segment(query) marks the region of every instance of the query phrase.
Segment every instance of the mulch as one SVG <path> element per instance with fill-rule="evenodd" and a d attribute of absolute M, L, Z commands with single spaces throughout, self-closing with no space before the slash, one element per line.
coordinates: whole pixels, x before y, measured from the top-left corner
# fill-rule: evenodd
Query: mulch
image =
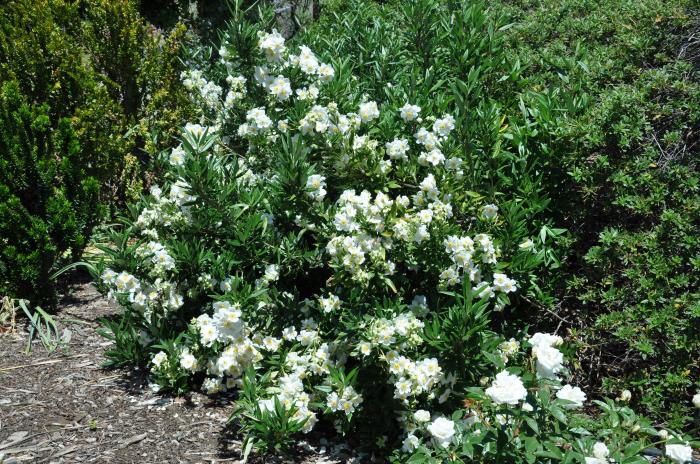
<path fill-rule="evenodd" d="M 101 318 L 116 314 L 119 309 L 87 282 L 73 283 L 54 317 L 67 344 L 49 354 L 38 340 L 34 340 L 30 354 L 26 354 L 27 334 L 22 327 L 0 333 L 0 464 L 27 462 L 48 463 L 97 462 L 122 463 L 200 463 L 241 462 L 241 440 L 225 425 L 233 407 L 230 398 L 213 399 L 197 393 L 177 398 L 157 394 L 148 385 L 145 373 L 135 370 L 103 368 L 105 349 L 112 343 L 96 333 Z M 301 442 L 297 450 L 286 456 L 252 456 L 248 463 L 326 463 L 361 462 L 356 458 L 352 458 L 343 443 L 330 446 L 326 441 L 311 437 L 308 442 Z M 25 323 L 18 315 L 17 326 Z"/>

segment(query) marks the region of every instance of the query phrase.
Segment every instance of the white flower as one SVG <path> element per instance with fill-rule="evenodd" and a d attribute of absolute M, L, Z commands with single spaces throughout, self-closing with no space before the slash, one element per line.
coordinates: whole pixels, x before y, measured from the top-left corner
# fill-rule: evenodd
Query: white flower
<path fill-rule="evenodd" d="M 495 404 L 502 404 L 515 405 L 520 401 L 525 399 L 527 395 L 527 391 L 524 386 L 520 378 L 516 375 L 511 374 L 504 370 L 498 374 L 490 387 L 486 389 L 485 393 Z"/>
<path fill-rule="evenodd" d="M 272 352 L 277 351 L 281 343 L 281 340 L 270 336 L 266 336 L 262 341 L 262 344 L 265 349 Z"/>
<path fill-rule="evenodd" d="M 320 175 L 312 175 L 307 178 L 306 188 L 309 190 L 308 195 L 316 201 L 322 201 L 325 196 L 327 192 L 325 189 L 326 184 L 325 181 L 325 177 Z"/>
<path fill-rule="evenodd" d="M 174 166 L 183 166 L 185 159 L 185 153 L 184 149 L 180 146 L 172 149 L 169 159 L 169 163 Z"/>
<path fill-rule="evenodd" d="M 606 460 L 610 453 L 608 447 L 602 442 L 596 442 L 593 447 L 592 453 L 594 457 L 600 460 Z"/>
<path fill-rule="evenodd" d="M 321 82 L 328 82 L 332 80 L 334 76 L 335 71 L 334 71 L 333 67 L 327 64 L 320 64 L 317 70 L 317 74 Z"/>
<path fill-rule="evenodd" d="M 391 142 L 386 143 L 386 154 L 392 159 L 407 159 L 406 154 L 410 148 L 406 139 L 396 139 Z"/>
<path fill-rule="evenodd" d="M 366 123 L 378 118 L 379 116 L 379 110 L 376 102 L 371 101 L 360 104 L 359 111 L 358 113 L 360 117 L 362 122 Z"/>
<path fill-rule="evenodd" d="M 444 448 L 447 448 L 450 444 L 455 433 L 454 422 L 443 417 L 439 417 L 432 422 L 427 428 L 428 432 L 434 437 L 438 444 Z"/>
<path fill-rule="evenodd" d="M 563 354 L 557 349 L 550 346 L 535 346 L 533 349 L 533 353 L 536 358 L 537 364 L 536 366 L 538 375 L 547 378 L 554 378 L 559 371 L 563 370 Z"/>
<path fill-rule="evenodd" d="M 421 108 L 417 106 L 406 103 L 400 110 L 401 117 L 405 122 L 409 122 L 415 120 L 418 116 L 421 110 Z"/>
<path fill-rule="evenodd" d="M 211 128 L 205 127 L 198 124 L 187 123 L 185 127 L 185 131 L 194 136 L 198 138 L 203 136 L 205 132 L 211 132 L 212 130 Z"/>
<path fill-rule="evenodd" d="M 488 220 L 494 219 L 497 215 L 498 211 L 498 207 L 497 206 L 492 204 L 488 204 L 483 207 L 482 212 L 482 217 Z"/>
<path fill-rule="evenodd" d="M 305 73 L 311 75 L 316 74 L 319 67 L 318 61 L 315 55 L 309 48 L 305 46 L 300 46 L 300 52 L 298 58 L 298 65 L 301 70 Z"/>
<path fill-rule="evenodd" d="M 323 297 L 319 299 L 320 306 L 324 313 L 330 313 L 335 310 L 339 308 L 341 303 L 340 299 L 335 295 L 330 294 L 328 298 Z"/>
<path fill-rule="evenodd" d="M 522 410 L 526 412 L 531 412 L 535 409 L 534 408 L 530 403 L 525 402 L 522 406 Z"/>
<path fill-rule="evenodd" d="M 101 277 L 102 281 L 106 284 L 113 284 L 115 281 L 117 277 L 117 273 L 111 269 L 107 268 L 102 272 Z"/>
<path fill-rule="evenodd" d="M 359 345 L 359 351 L 363 356 L 367 356 L 371 354 L 371 350 L 372 346 L 369 342 L 361 342 Z"/>
<path fill-rule="evenodd" d="M 557 398 L 564 400 L 572 401 L 573 403 L 564 404 L 564 408 L 569 409 L 574 409 L 582 407 L 584 402 L 586 401 L 586 394 L 578 387 L 573 387 L 570 385 L 565 385 L 556 394 Z"/>
<path fill-rule="evenodd" d="M 627 389 L 626 389 L 621 392 L 619 399 L 622 402 L 628 402 L 630 401 L 632 397 L 632 393 Z"/>
<path fill-rule="evenodd" d="M 156 368 L 160 368 L 160 367 L 167 359 L 167 355 L 164 351 L 160 351 L 153 357 L 152 362 L 155 367 Z"/>
<path fill-rule="evenodd" d="M 692 449 L 690 446 L 678 444 L 670 444 L 665 446 L 665 455 L 674 462 L 678 464 L 683 464 L 688 462 L 692 462 L 693 457 L 692 454 Z"/>
<path fill-rule="evenodd" d="M 534 247 L 534 243 L 531 239 L 527 239 L 518 245 L 518 247 L 522 250 L 532 250 Z"/>
<path fill-rule="evenodd" d="M 447 137 L 452 130 L 453 130 L 455 126 L 455 122 L 454 118 L 450 115 L 445 115 L 442 119 L 438 119 L 434 121 L 433 128 L 433 132 L 437 134 L 442 137 Z"/>
<path fill-rule="evenodd" d="M 692 401 L 693 405 L 697 408 L 700 409 L 700 391 L 693 396 Z"/>
<path fill-rule="evenodd" d="M 273 61 L 280 61 L 284 52 L 286 51 L 285 40 L 275 29 L 270 33 L 265 33 L 261 31 L 259 34 L 259 41 L 258 46 L 265 54 L 268 60 Z"/>
<path fill-rule="evenodd" d="M 416 422 L 420 423 L 429 422 L 431 418 L 431 416 L 429 412 L 421 409 L 416 411 L 413 416 L 416 421 Z"/>
<path fill-rule="evenodd" d="M 517 288 L 517 283 L 515 280 L 508 278 L 505 274 L 499 273 L 493 273 L 493 286 L 495 289 L 504 293 L 509 293 L 514 292 Z"/>
<path fill-rule="evenodd" d="M 188 352 L 182 354 L 180 361 L 180 365 L 183 369 L 193 371 L 197 369 L 197 359 L 193 355 Z"/>
<path fill-rule="evenodd" d="M 418 438 L 414 435 L 413 434 L 409 434 L 405 439 L 402 446 L 402 450 L 408 453 L 410 453 L 417 449 L 420 444 L 420 442 Z"/>
<path fill-rule="evenodd" d="M 283 101 L 287 100 L 291 96 L 292 92 L 290 81 L 285 77 L 279 76 L 273 80 L 268 89 L 271 94 L 275 96 L 278 100 Z"/>
<path fill-rule="evenodd" d="M 210 324 L 205 324 L 200 327 L 200 336 L 202 345 L 209 347 L 214 343 L 219 336 L 217 329 L 214 325 Z"/>
<path fill-rule="evenodd" d="M 608 464 L 608 463 L 607 459 L 600 459 L 593 457 L 585 457 L 585 464 Z"/>
<path fill-rule="evenodd" d="M 270 282 L 278 280 L 279 276 L 279 266 L 275 264 L 271 264 L 266 266 L 265 272 L 263 277 L 266 281 Z"/>

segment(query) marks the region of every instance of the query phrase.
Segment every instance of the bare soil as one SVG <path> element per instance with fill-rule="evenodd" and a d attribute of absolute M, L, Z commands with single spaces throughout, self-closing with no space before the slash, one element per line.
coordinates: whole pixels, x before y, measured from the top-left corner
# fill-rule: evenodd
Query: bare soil
<path fill-rule="evenodd" d="M 49 463 L 96 462 L 123 463 L 200 463 L 241 462 L 241 441 L 225 426 L 231 411 L 230 399 L 222 398 L 217 400 L 195 393 L 186 398 L 174 398 L 156 394 L 148 386 L 145 373 L 135 370 L 103 368 L 105 349 L 112 343 L 96 333 L 101 318 L 116 314 L 119 309 L 86 281 L 72 284 L 54 316 L 61 333 L 70 340 L 54 352 L 48 353 L 37 339 L 33 342 L 31 352 L 26 355 L 27 333 L 22 326 L 27 320 L 18 318 L 16 331 L 5 329 L 0 335 L 0 464 L 27 462 Z M 361 462 L 356 458 L 350 458 L 343 445 L 324 446 L 322 440 L 312 444 L 304 443 L 290 456 L 252 456 L 249 463 L 326 463 Z"/>

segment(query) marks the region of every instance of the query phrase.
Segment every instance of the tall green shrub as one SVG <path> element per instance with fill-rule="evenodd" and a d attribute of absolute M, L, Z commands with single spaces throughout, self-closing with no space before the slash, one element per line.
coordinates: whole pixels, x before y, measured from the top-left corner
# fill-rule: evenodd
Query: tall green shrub
<path fill-rule="evenodd" d="M 145 145 L 145 131 L 129 130 L 144 119 L 161 133 L 181 124 L 188 105 L 183 103 L 185 94 L 179 81 L 178 57 L 184 32 L 179 26 L 167 41 L 139 16 L 139 2 L 131 0 L 88 0 L 76 2 L 64 0 L 13 0 L 0 5 L 0 83 L 2 103 L 0 153 L 0 188 L 2 247 L 0 262 L 0 294 L 31 299 L 34 303 L 51 304 L 56 300 L 54 285 L 49 278 L 64 258 L 78 259 L 94 227 L 108 205 L 112 212 L 140 194 L 149 165 L 148 157 L 138 156 Z M 173 98 L 161 95 L 155 102 L 150 96 L 162 87 L 169 91 Z"/>
<path fill-rule="evenodd" d="M 100 208 L 98 202 L 99 183 L 96 178 L 89 175 L 85 167 L 89 165 L 86 152 L 82 150 L 76 133 L 68 118 L 52 119 L 49 104 L 32 104 L 21 92 L 19 84 L 15 81 L 4 82 L 0 94 L 0 151 L 3 155 L 0 161 L 0 232 L 3 243 L 0 252 L 0 292 L 51 302 L 55 293 L 49 276 L 57 262 L 69 251 L 71 257 L 77 257 L 85 246 L 91 230 L 100 218 Z"/>

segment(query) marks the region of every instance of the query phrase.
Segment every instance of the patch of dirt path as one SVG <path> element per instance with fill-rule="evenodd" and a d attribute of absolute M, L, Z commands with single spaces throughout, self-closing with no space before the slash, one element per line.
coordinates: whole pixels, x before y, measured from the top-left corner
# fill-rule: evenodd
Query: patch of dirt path
<path fill-rule="evenodd" d="M 232 407 L 227 400 L 215 401 L 201 394 L 193 394 L 187 398 L 171 398 L 155 394 L 149 389 L 143 373 L 121 369 L 105 369 L 101 367 L 105 360 L 104 351 L 112 343 L 96 333 L 101 318 L 116 314 L 119 309 L 86 281 L 73 285 L 54 316 L 60 331 L 70 330 L 68 344 L 49 354 L 36 339 L 31 353 L 25 354 L 27 336 L 20 326 L 15 333 L 0 333 L 0 464 L 29 462 L 46 463 L 100 462 L 119 463 L 199 463 L 240 462 L 240 442 L 224 428 Z M 334 463 L 349 462 L 341 445 L 327 454 L 324 446 L 303 444 L 292 457 L 259 456 L 248 461 L 259 463 Z"/>

